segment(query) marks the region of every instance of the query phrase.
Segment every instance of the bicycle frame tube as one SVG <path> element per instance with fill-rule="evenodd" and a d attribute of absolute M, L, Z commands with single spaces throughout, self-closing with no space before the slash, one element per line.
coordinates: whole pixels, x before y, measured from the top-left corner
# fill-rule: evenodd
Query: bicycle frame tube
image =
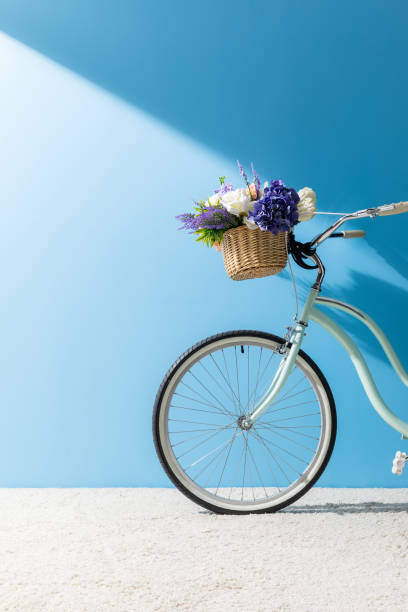
<path fill-rule="evenodd" d="M 345 348 L 358 374 L 367 396 L 377 413 L 392 427 L 401 433 L 404 438 L 408 438 L 408 423 L 396 416 L 386 405 L 379 392 L 363 356 L 351 338 L 334 321 L 314 307 L 310 310 L 310 319 L 320 324 L 332 334 Z M 392 366 L 404 384 L 408 386 L 408 375 L 394 351 L 386 336 L 375 322 L 363 312 L 346 303 L 322 297 L 316 298 L 316 304 L 340 309 L 355 317 L 367 326 L 380 343 Z"/>
<path fill-rule="evenodd" d="M 316 305 L 327 306 L 338 309 L 349 314 L 367 326 L 375 337 L 377 338 L 393 368 L 396 372 L 403 383 L 408 387 L 408 374 L 405 370 L 388 339 L 376 322 L 365 313 L 355 307 L 341 301 L 320 296 L 316 300 Z"/>
<path fill-rule="evenodd" d="M 408 375 L 387 338 L 380 328 L 369 316 L 352 306 L 340 301 L 320 296 L 318 290 L 312 289 L 302 312 L 300 320 L 292 331 L 288 344 L 288 349 L 284 355 L 270 387 L 249 417 L 250 422 L 254 423 L 280 393 L 291 371 L 303 340 L 305 329 L 309 320 L 316 322 L 329 331 L 345 348 L 358 374 L 364 389 L 372 405 L 385 422 L 402 434 L 403 438 L 408 438 L 408 423 L 396 416 L 386 405 L 379 392 L 363 356 L 355 344 L 339 325 L 314 306 L 316 305 L 332 307 L 348 313 L 366 325 L 377 339 L 382 347 L 392 366 L 404 384 L 408 387 Z"/>

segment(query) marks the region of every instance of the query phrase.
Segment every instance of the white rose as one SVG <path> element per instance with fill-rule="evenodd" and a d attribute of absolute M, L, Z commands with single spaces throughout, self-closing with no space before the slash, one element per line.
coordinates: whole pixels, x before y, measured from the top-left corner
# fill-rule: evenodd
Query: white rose
<path fill-rule="evenodd" d="M 252 218 L 246 217 L 245 216 L 244 222 L 248 229 L 252 230 L 253 229 L 257 229 L 258 227 L 258 225 L 256 224 Z"/>
<path fill-rule="evenodd" d="M 300 200 L 297 205 L 299 216 L 299 221 L 307 221 L 311 219 L 314 215 L 316 210 L 316 194 L 312 189 L 308 187 L 304 187 L 298 191 L 298 193 Z"/>
<path fill-rule="evenodd" d="M 214 194 L 207 199 L 207 202 L 212 206 L 216 206 L 220 197 L 218 193 L 216 194 Z"/>
<path fill-rule="evenodd" d="M 246 213 L 253 208 L 253 202 L 251 199 L 250 195 L 246 193 L 246 189 L 244 188 L 232 191 L 226 192 L 220 199 L 220 203 L 232 214 L 238 216 L 243 213 Z"/>

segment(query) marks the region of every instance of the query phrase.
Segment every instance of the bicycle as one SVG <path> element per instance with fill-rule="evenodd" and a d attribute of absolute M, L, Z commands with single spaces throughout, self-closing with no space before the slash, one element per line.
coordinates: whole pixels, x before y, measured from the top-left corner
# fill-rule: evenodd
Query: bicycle
<path fill-rule="evenodd" d="M 304 268 L 317 270 L 317 276 L 301 312 L 284 338 L 260 331 L 229 331 L 206 338 L 190 348 L 171 366 L 158 390 L 153 413 L 153 430 L 156 452 L 167 475 L 179 490 L 196 503 L 216 513 L 235 514 L 275 512 L 296 501 L 314 485 L 327 466 L 335 443 L 337 422 L 335 404 L 331 390 L 321 370 L 301 348 L 306 329 L 310 321 L 319 324 L 331 333 L 345 348 L 356 369 L 368 399 L 384 421 L 408 439 L 408 423 L 396 416 L 383 401 L 360 350 L 340 326 L 320 310 L 319 306 L 334 308 L 347 313 L 366 325 L 381 345 L 389 361 L 403 383 L 408 386 L 408 375 L 383 331 L 368 315 L 353 306 L 338 300 L 319 295 L 326 270 L 316 249 L 328 238 L 358 238 L 366 235 L 362 230 L 337 231 L 346 221 L 408 212 L 408 201 L 356 211 L 342 216 L 309 243 L 296 242 L 293 231 L 289 238 L 289 252 L 296 263 Z M 400 473 L 407 459 L 407 454 L 398 452 L 393 463 L 393 472 Z"/>

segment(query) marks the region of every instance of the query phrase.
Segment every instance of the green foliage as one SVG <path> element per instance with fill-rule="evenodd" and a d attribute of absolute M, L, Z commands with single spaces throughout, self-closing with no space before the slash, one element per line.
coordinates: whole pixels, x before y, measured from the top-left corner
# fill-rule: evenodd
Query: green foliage
<path fill-rule="evenodd" d="M 195 241 L 201 242 L 207 245 L 207 247 L 212 247 L 216 241 L 221 244 L 223 240 L 223 235 L 225 230 L 221 230 L 204 228 L 200 228 L 199 230 L 194 233 L 199 236 Z"/>
<path fill-rule="evenodd" d="M 197 202 L 195 202 L 199 205 L 195 207 L 194 206 L 194 210 L 199 214 L 206 208 L 206 203 L 201 200 Z M 208 204 L 207 205 L 208 207 Z"/>
<path fill-rule="evenodd" d="M 221 187 L 225 181 L 226 177 L 227 176 L 221 176 L 223 177 L 219 177 L 219 180 Z"/>

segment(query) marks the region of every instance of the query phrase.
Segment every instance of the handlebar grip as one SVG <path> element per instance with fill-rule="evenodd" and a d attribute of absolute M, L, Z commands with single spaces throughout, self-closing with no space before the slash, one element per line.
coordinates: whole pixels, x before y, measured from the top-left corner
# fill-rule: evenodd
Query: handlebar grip
<path fill-rule="evenodd" d="M 378 207 L 376 214 L 380 216 L 400 214 L 403 213 L 408 212 L 408 201 L 404 202 L 401 202 L 383 206 Z"/>
<path fill-rule="evenodd" d="M 350 230 L 348 231 L 342 231 L 341 233 L 343 234 L 342 238 L 346 239 L 357 238 L 362 238 L 366 236 L 366 232 L 363 230 Z"/>

